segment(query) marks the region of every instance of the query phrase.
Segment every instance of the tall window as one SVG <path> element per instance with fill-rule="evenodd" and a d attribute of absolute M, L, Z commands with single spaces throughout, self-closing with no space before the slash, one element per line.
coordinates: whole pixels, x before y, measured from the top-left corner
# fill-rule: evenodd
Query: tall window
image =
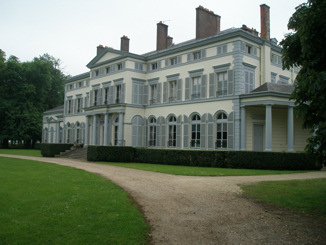
<path fill-rule="evenodd" d="M 67 143 L 72 143 L 71 140 L 71 126 L 69 122 L 67 124 Z"/>
<path fill-rule="evenodd" d="M 106 89 L 105 87 L 105 95 L 104 100 L 104 104 L 108 104 L 109 89 L 109 88 L 108 86 Z"/>
<path fill-rule="evenodd" d="M 157 84 L 154 84 L 150 86 L 151 92 L 150 104 L 156 104 L 157 102 Z"/>
<path fill-rule="evenodd" d="M 169 102 L 174 102 L 176 101 L 177 93 L 177 84 L 175 80 L 174 81 L 170 81 L 169 84 Z"/>
<path fill-rule="evenodd" d="M 222 72 L 217 74 L 217 96 L 220 96 L 227 95 L 227 72 Z"/>
<path fill-rule="evenodd" d="M 227 148 L 227 115 L 224 113 L 220 113 L 217 117 L 217 131 L 216 144 L 216 148 Z"/>
<path fill-rule="evenodd" d="M 98 95 L 98 90 L 94 90 L 94 98 L 93 105 L 96 106 L 97 105 Z"/>
<path fill-rule="evenodd" d="M 80 130 L 81 132 L 80 128 L 80 124 L 78 121 L 76 124 L 76 143 L 79 144 L 80 142 Z"/>
<path fill-rule="evenodd" d="M 121 101 L 121 85 L 117 85 L 116 88 L 116 103 L 120 103 Z"/>
<path fill-rule="evenodd" d="M 153 116 L 150 120 L 149 129 L 149 146 L 156 146 L 156 120 Z"/>
<path fill-rule="evenodd" d="M 200 146 L 200 119 L 201 119 L 199 115 L 195 115 L 192 117 L 191 124 L 191 147 L 195 148 L 199 148 Z"/>
<path fill-rule="evenodd" d="M 118 141 L 118 128 L 119 118 L 117 117 L 114 122 L 114 145 L 117 146 L 119 142 Z"/>
<path fill-rule="evenodd" d="M 77 113 L 80 113 L 81 111 L 81 106 L 82 98 L 78 98 L 77 101 Z"/>
<path fill-rule="evenodd" d="M 192 99 L 195 99 L 200 98 L 201 81 L 201 77 L 195 77 L 193 78 L 192 79 Z"/>
<path fill-rule="evenodd" d="M 169 123 L 169 131 L 168 146 L 171 147 L 176 147 L 176 119 L 173 115 L 171 118 L 170 116 Z"/>
<path fill-rule="evenodd" d="M 254 88 L 254 71 L 252 70 L 245 69 L 245 93 L 250 93 Z"/>
<path fill-rule="evenodd" d="M 72 100 L 70 100 L 72 99 L 68 100 L 68 106 L 67 104 L 68 108 L 68 114 L 72 113 Z"/>

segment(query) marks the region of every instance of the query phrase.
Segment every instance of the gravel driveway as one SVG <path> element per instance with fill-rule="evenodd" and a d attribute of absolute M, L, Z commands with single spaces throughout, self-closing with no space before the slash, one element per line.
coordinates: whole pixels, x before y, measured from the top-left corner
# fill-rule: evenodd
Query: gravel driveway
<path fill-rule="evenodd" d="M 0 156 L 13 157 L 48 162 L 82 169 L 102 176 L 119 185 L 131 195 L 141 208 L 152 228 L 151 232 L 152 244 L 290 244 L 326 244 L 326 222 L 316 218 L 282 210 L 257 202 L 246 197 L 242 194 L 238 184 L 244 184 L 268 180 L 281 180 L 326 178 L 326 171 L 299 174 L 281 175 L 230 177 L 200 177 L 178 176 L 143 171 L 106 165 L 78 161 L 60 158 L 47 158 L 16 156 L 0 154 Z"/>

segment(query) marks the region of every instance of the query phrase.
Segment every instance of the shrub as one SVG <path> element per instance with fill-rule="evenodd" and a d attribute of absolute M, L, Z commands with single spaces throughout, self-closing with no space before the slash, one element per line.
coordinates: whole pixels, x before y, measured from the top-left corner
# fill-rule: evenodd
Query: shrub
<path fill-rule="evenodd" d="M 87 160 L 90 161 L 98 161 L 117 162 L 129 162 L 133 161 L 134 157 L 135 148 L 126 146 L 88 146 L 87 149 Z"/>
<path fill-rule="evenodd" d="M 54 157 L 55 155 L 60 153 L 61 152 L 65 152 L 63 151 L 68 150 L 74 145 L 72 144 L 59 144 L 47 143 L 43 143 L 39 145 L 41 146 L 40 147 L 42 156 L 47 157 Z"/>

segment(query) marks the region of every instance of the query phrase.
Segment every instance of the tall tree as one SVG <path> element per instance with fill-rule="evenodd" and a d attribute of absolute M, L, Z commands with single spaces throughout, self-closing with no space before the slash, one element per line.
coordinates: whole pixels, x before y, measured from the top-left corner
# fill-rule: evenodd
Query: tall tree
<path fill-rule="evenodd" d="M 21 63 L 17 57 L 12 56 L 6 61 L 4 52 L 0 50 L 0 94 L 1 98 L 0 105 L 0 115 L 3 119 L 0 123 L 0 137 L 6 147 L 8 140 L 24 140 L 25 144 L 29 145 L 41 139 L 42 127 L 42 116 L 44 111 L 58 106 L 63 104 L 64 87 L 62 82 L 67 78 L 59 68 L 60 61 L 47 54 L 34 59 L 30 62 L 25 62 Z"/>
<path fill-rule="evenodd" d="M 280 43 L 283 47 L 282 56 L 284 63 L 283 68 L 290 68 L 299 67 L 300 70 L 296 78 L 295 88 L 292 97 L 295 101 L 299 115 L 303 115 L 304 121 L 303 127 L 311 130 L 313 136 L 309 138 L 306 150 L 317 154 L 321 162 L 325 162 L 326 150 L 326 58 L 326 51 L 325 47 L 326 33 L 326 0 L 308 0 L 308 2 L 298 6 L 295 12 L 290 19 L 288 25 L 288 29 L 295 31 L 286 35 L 284 40 Z"/>

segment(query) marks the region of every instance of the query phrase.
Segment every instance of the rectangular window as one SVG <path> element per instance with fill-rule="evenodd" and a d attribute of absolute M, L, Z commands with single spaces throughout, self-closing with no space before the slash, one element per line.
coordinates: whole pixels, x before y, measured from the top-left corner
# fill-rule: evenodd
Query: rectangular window
<path fill-rule="evenodd" d="M 94 90 L 94 98 L 93 105 L 96 106 L 97 105 L 98 95 L 98 90 Z"/>
<path fill-rule="evenodd" d="M 99 70 L 95 70 L 95 76 L 98 76 L 99 74 Z"/>
<path fill-rule="evenodd" d="M 156 144 L 156 125 L 151 125 L 150 128 L 150 137 L 149 146 L 155 146 Z"/>
<path fill-rule="evenodd" d="M 199 50 L 198 52 L 194 52 L 193 54 L 193 58 L 194 60 L 201 59 L 201 53 Z"/>
<path fill-rule="evenodd" d="M 245 48 L 246 53 L 251 54 L 252 54 L 252 46 L 248 45 L 246 45 Z"/>
<path fill-rule="evenodd" d="M 250 93 L 254 88 L 254 82 L 255 80 L 254 75 L 254 71 L 245 69 L 245 93 Z"/>
<path fill-rule="evenodd" d="M 73 88 L 73 84 L 70 84 L 69 86 L 69 90 L 72 90 Z"/>
<path fill-rule="evenodd" d="M 219 45 L 217 48 L 217 54 L 219 55 L 227 53 L 227 44 L 223 44 L 225 45 Z"/>
<path fill-rule="evenodd" d="M 151 64 L 152 70 L 156 70 L 158 66 L 156 61 L 155 63 L 153 63 Z"/>
<path fill-rule="evenodd" d="M 122 70 L 122 63 L 118 63 L 117 66 L 117 70 Z"/>
<path fill-rule="evenodd" d="M 109 88 L 108 86 L 106 89 L 105 87 L 105 95 L 104 100 L 104 104 L 108 104 L 109 89 Z"/>
<path fill-rule="evenodd" d="M 109 65 L 108 67 L 104 68 L 106 69 L 106 73 L 110 73 L 110 69 L 111 69 Z"/>
<path fill-rule="evenodd" d="M 81 104 L 82 98 L 78 98 L 77 101 L 77 113 L 80 113 L 81 111 Z"/>
<path fill-rule="evenodd" d="M 176 65 L 177 63 L 177 57 L 174 57 L 170 59 L 170 65 Z"/>
<path fill-rule="evenodd" d="M 169 84 L 169 102 L 174 102 L 176 101 L 177 93 L 177 83 L 174 79 L 174 81 L 170 81 Z"/>
<path fill-rule="evenodd" d="M 116 101 L 115 99 L 116 103 L 120 103 L 121 99 L 121 85 L 117 85 L 116 88 Z"/>
<path fill-rule="evenodd" d="M 156 104 L 157 102 L 157 84 L 154 84 L 150 86 L 151 91 L 150 104 Z"/>
<path fill-rule="evenodd" d="M 192 80 L 192 99 L 196 99 L 200 98 L 201 84 L 201 77 L 193 77 Z"/>
<path fill-rule="evenodd" d="M 68 100 L 68 114 L 72 113 L 72 100 Z"/>
<path fill-rule="evenodd" d="M 227 76 L 227 72 L 222 72 L 217 74 L 217 91 L 216 95 L 219 96 L 227 95 L 227 88 L 228 84 L 226 83 L 228 83 Z"/>
<path fill-rule="evenodd" d="M 82 82 L 79 82 L 78 85 L 79 88 L 82 87 Z"/>

